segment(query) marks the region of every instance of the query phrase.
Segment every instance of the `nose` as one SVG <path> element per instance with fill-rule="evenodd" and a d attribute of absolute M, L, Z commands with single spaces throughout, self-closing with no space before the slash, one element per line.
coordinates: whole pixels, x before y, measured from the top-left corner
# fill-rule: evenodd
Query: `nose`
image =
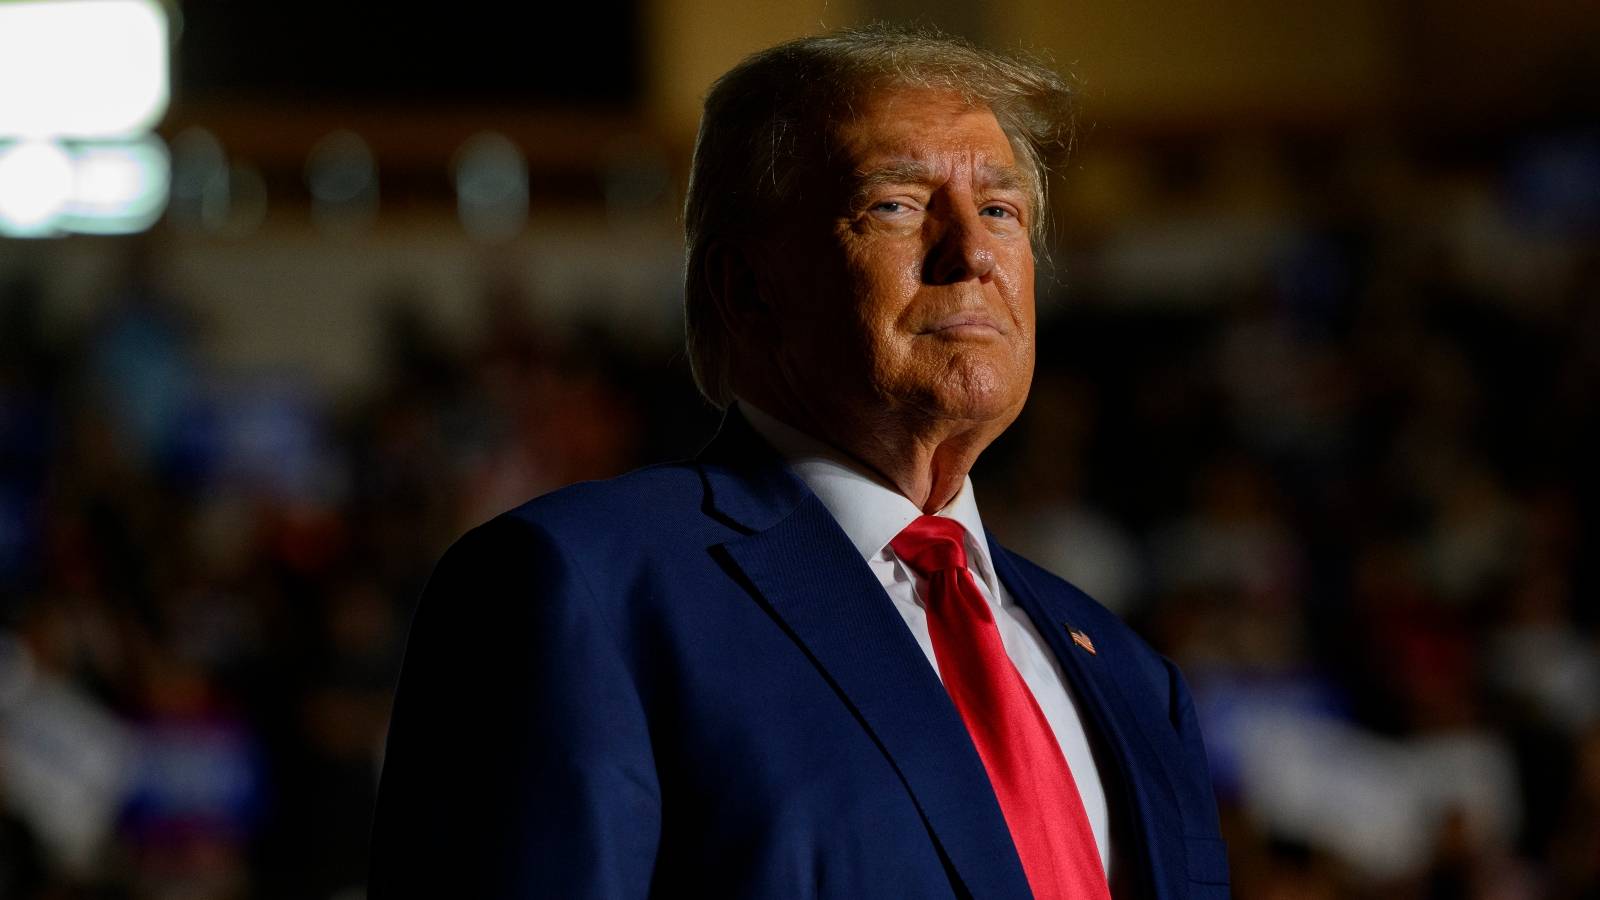
<path fill-rule="evenodd" d="M 995 267 L 993 237 L 983 223 L 977 211 L 961 203 L 961 208 L 947 210 L 942 222 L 936 223 L 942 229 L 935 237 L 925 261 L 923 276 L 926 283 L 943 285 L 970 280 L 982 281 L 989 278 Z"/>

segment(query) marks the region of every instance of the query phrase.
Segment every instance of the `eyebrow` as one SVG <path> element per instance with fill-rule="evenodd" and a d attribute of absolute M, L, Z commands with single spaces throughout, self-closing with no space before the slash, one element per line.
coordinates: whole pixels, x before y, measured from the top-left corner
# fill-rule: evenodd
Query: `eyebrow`
<path fill-rule="evenodd" d="M 910 184 L 915 185 L 932 183 L 936 178 L 933 169 L 925 163 L 912 159 L 897 159 L 867 170 L 852 173 L 848 180 L 852 205 L 860 205 L 876 190 L 888 185 Z M 1008 165 L 986 164 L 980 167 L 979 183 L 990 189 L 1024 191 L 1030 190 L 1030 181 L 1020 168 Z"/>

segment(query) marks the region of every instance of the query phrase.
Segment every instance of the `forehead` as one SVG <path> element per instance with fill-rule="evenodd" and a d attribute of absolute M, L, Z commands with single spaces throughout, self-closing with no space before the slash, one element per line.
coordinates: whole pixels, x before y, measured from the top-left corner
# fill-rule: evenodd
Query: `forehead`
<path fill-rule="evenodd" d="M 1012 144 L 989 107 L 972 103 L 955 91 L 921 88 L 893 88 L 875 91 L 853 105 L 849 115 L 832 130 L 829 155 L 836 168 L 846 170 L 840 174 L 860 173 L 888 162 L 911 161 L 932 165 L 963 163 L 988 167 L 1014 167 L 1017 162 Z"/>

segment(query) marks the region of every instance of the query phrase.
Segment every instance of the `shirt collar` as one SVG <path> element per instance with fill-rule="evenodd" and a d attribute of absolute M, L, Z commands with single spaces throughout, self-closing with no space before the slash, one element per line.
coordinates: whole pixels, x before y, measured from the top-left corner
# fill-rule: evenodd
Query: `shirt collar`
<path fill-rule="evenodd" d="M 836 449 L 796 429 L 740 398 L 737 405 L 753 429 L 783 456 L 788 467 L 814 493 L 832 515 L 863 559 L 870 562 L 881 557 L 892 558 L 887 551 L 889 542 L 922 513 L 915 504 Z M 969 566 L 987 582 L 994 595 L 998 596 L 984 528 L 978 510 L 971 481 L 967 476 L 955 497 L 934 514 L 954 519 L 965 528 Z"/>

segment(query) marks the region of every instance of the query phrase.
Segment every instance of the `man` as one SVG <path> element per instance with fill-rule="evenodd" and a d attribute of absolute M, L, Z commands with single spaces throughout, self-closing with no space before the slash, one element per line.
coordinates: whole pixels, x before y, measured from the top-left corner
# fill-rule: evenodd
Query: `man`
<path fill-rule="evenodd" d="M 979 454 L 1020 413 L 1035 356 L 1032 241 L 1040 234 L 1046 174 L 1070 135 L 1069 91 L 1052 72 L 947 39 L 879 28 L 800 40 L 754 56 L 721 78 L 707 99 L 687 205 L 689 348 L 707 398 L 729 410 L 720 433 L 697 459 L 554 492 L 469 533 L 442 560 L 420 605 L 398 690 L 374 833 L 372 897 L 1226 897 L 1226 867 L 1195 714 L 1178 672 L 1091 599 L 987 540 L 966 473 Z"/>

